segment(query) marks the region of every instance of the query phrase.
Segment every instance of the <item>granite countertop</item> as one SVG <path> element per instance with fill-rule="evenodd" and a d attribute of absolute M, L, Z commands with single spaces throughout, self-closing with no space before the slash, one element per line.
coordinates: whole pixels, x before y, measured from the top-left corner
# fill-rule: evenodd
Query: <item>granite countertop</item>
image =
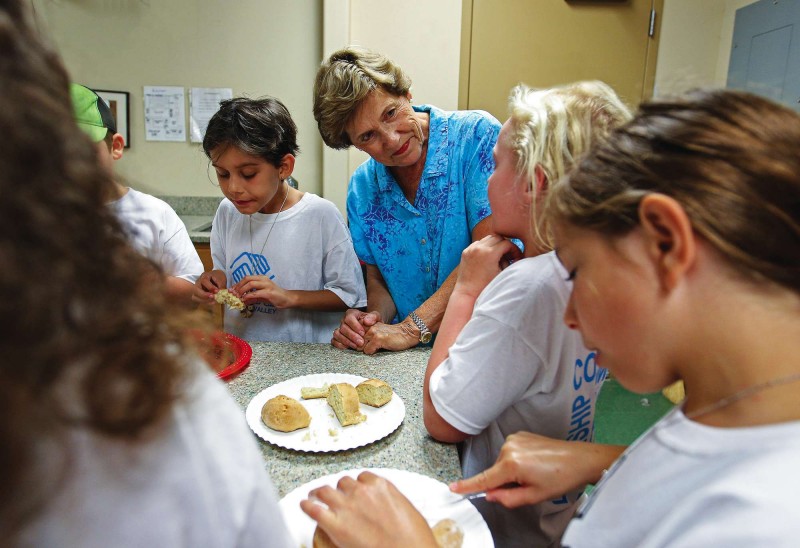
<path fill-rule="evenodd" d="M 160 195 L 159 198 L 169 204 L 175 211 L 186 227 L 192 242 L 196 244 L 206 244 L 210 243 L 211 224 L 219 204 L 222 200 L 223 196 L 182 196 Z M 296 179 L 288 177 L 289 184 L 295 188 L 299 187 Z"/>
<path fill-rule="evenodd" d="M 172 207 L 186 227 L 192 243 L 210 243 L 211 223 L 222 197 L 208 196 L 157 196 Z"/>
<path fill-rule="evenodd" d="M 192 242 L 196 244 L 199 243 L 210 243 L 211 227 L 212 222 L 214 215 L 179 215 L 179 217 L 186 227 Z"/>
<path fill-rule="evenodd" d="M 406 408 L 405 419 L 398 429 L 387 437 L 362 447 L 339 452 L 313 453 L 284 449 L 257 438 L 265 461 L 265 465 L 281 497 L 302 484 L 325 475 L 354 468 L 381 467 L 401 469 L 418 473 L 449 483 L 461 477 L 459 461 L 456 446 L 435 441 L 428 435 L 423 422 L 422 407 L 422 390 L 424 375 L 430 349 L 417 348 L 395 353 L 385 352 L 372 356 L 353 351 L 338 350 L 327 344 L 275 343 L 252 342 L 253 354 L 249 367 L 228 383 L 229 390 L 244 410 L 252 398 L 269 386 L 297 376 L 318 373 L 344 373 L 385 380 L 403 400 Z"/>

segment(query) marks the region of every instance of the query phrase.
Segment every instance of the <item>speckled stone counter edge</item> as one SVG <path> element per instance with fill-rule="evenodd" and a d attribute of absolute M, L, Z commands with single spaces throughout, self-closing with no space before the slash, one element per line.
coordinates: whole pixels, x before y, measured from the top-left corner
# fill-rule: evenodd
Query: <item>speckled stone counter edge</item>
<path fill-rule="evenodd" d="M 191 196 L 157 196 L 172 207 L 183 221 L 187 228 L 191 241 L 196 244 L 206 244 L 210 242 L 210 229 L 199 231 L 194 229 L 197 227 L 205 226 L 210 224 L 223 197 Z"/>
<path fill-rule="evenodd" d="M 219 204 L 223 198 L 222 196 L 157 196 L 161 199 L 166 202 L 175 210 L 177 214 L 182 216 L 187 215 L 205 216 L 206 215 L 213 217 Z"/>

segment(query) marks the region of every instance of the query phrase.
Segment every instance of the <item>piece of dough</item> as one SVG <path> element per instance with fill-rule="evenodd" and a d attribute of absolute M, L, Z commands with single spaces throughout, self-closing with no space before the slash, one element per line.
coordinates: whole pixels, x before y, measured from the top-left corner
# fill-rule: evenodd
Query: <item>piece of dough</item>
<path fill-rule="evenodd" d="M 347 383 L 338 383 L 330 386 L 329 392 L 327 398 L 327 402 L 334 411 L 338 420 L 342 426 L 357 424 L 366 420 L 366 416 L 360 413 L 358 393 L 354 387 Z"/>
<path fill-rule="evenodd" d="M 215 295 L 216 302 L 226 305 L 230 308 L 241 311 L 245 310 L 246 306 L 244 301 L 226 289 L 220 289 Z"/>
<path fill-rule="evenodd" d="M 685 397 L 685 393 L 683 381 L 679 380 L 663 389 L 662 393 L 668 400 L 674 404 L 678 404 L 682 402 Z"/>
<path fill-rule="evenodd" d="M 264 423 L 271 429 L 283 432 L 289 432 L 310 426 L 311 418 L 308 412 L 300 402 L 284 395 L 279 395 L 266 402 L 262 408 L 261 416 Z"/>
<path fill-rule="evenodd" d="M 377 379 L 369 379 L 360 383 L 356 387 L 360 403 L 376 407 L 381 407 L 391 400 L 393 392 L 390 386 L 384 381 Z"/>
<path fill-rule="evenodd" d="M 454 520 L 450 519 L 443 519 L 436 523 L 432 528 L 435 540 L 440 548 L 461 548 L 463 541 L 463 532 Z"/>
<path fill-rule="evenodd" d="M 327 398 L 329 391 L 329 386 L 326 382 L 322 387 L 301 387 L 301 397 L 304 399 L 308 399 Z"/>

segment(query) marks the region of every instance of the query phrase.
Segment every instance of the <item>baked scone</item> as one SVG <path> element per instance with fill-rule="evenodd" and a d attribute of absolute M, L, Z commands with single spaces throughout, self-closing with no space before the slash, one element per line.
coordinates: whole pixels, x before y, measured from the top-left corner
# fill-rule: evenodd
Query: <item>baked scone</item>
<path fill-rule="evenodd" d="M 301 387 L 301 397 L 304 399 L 308 399 L 327 398 L 329 391 L 329 386 L 326 382 L 322 387 Z"/>
<path fill-rule="evenodd" d="M 381 407 L 391 400 L 393 392 L 390 386 L 384 381 L 377 379 L 369 379 L 360 383 L 356 387 L 360 403 L 375 407 Z"/>
<path fill-rule="evenodd" d="M 347 383 L 338 383 L 330 386 L 329 392 L 327 398 L 327 402 L 334 411 L 339 422 L 343 426 L 357 424 L 366 420 L 366 416 L 360 413 L 358 393 L 354 387 Z"/>
<path fill-rule="evenodd" d="M 265 402 L 261 412 L 262 421 L 271 429 L 283 432 L 289 432 L 310 426 L 311 418 L 308 412 L 300 402 L 284 395 L 279 395 Z"/>
<path fill-rule="evenodd" d="M 439 548 L 461 548 L 464 536 L 463 532 L 454 520 L 450 519 L 443 519 L 438 522 L 432 527 L 432 531 Z"/>
<path fill-rule="evenodd" d="M 313 548 L 337 548 L 337 546 L 332 540 L 327 533 L 318 526 L 317 526 L 314 533 L 312 542 Z"/>
<path fill-rule="evenodd" d="M 215 295 L 216 302 L 228 306 L 229 308 L 241 311 L 245 310 L 246 306 L 244 301 L 226 289 L 220 289 Z"/>

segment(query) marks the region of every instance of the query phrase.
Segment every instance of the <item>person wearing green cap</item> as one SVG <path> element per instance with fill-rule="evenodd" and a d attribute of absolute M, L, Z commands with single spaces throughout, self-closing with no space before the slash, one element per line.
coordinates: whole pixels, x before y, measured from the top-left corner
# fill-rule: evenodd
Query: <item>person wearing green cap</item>
<path fill-rule="evenodd" d="M 113 186 L 108 189 L 107 203 L 123 225 L 133 247 L 160 266 L 167 277 L 166 287 L 167 295 L 170 299 L 190 306 L 195 282 L 204 270 L 202 263 L 183 223 L 173 209 L 165 202 L 155 197 L 120 184 L 114 176 L 114 162 L 122 157 L 125 144 L 124 138 L 116 129 L 116 123 L 109 107 L 94 91 L 85 86 L 73 83 L 70 87 L 74 116 L 78 125 L 96 145 L 99 162 L 111 175 Z"/>

